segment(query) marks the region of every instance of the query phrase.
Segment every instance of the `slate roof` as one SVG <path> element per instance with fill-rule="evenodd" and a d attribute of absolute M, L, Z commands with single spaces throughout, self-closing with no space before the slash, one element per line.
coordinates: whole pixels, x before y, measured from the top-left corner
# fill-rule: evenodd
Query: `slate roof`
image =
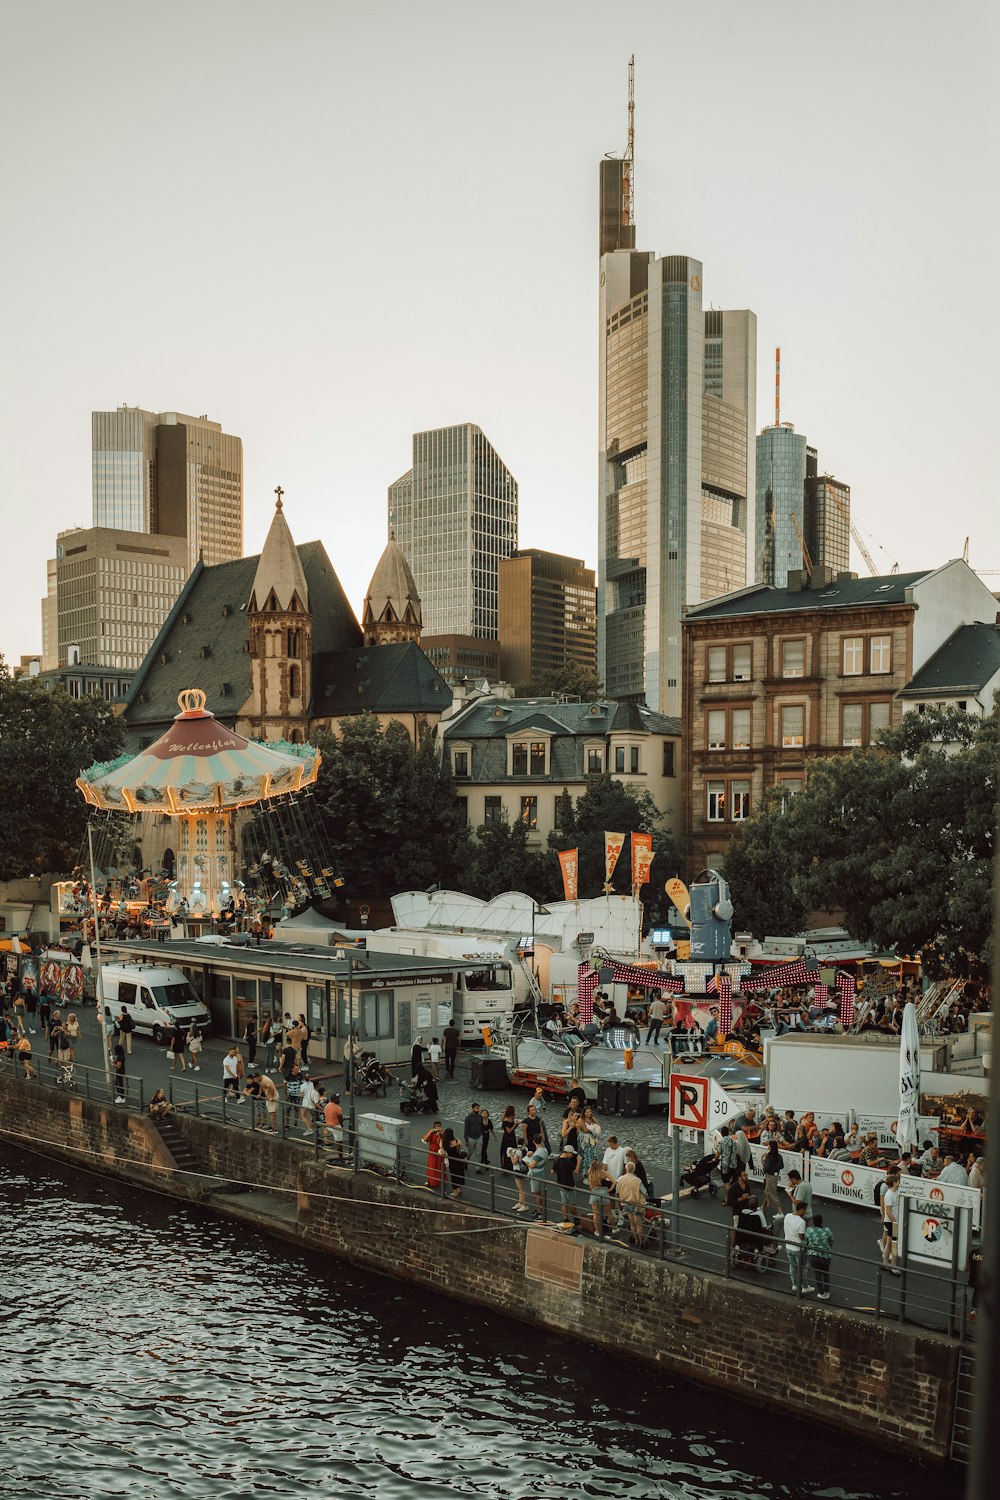
<path fill-rule="evenodd" d="M 177 694 L 187 687 L 201 688 L 207 694 L 207 708 L 231 728 L 251 691 L 251 660 L 247 649 L 248 635 L 247 607 L 259 559 L 257 555 L 211 566 L 198 562 L 135 677 L 124 711 L 126 728 L 137 731 L 166 728 L 177 712 Z M 297 547 L 308 587 L 311 607 L 314 663 L 317 655 L 361 644 L 361 630 L 322 543 L 317 540 Z"/>
<path fill-rule="evenodd" d="M 975 694 L 1000 673 L 1000 629 L 995 623 L 975 623 L 961 625 L 951 636 L 924 664 L 900 692 L 899 696 L 914 697 L 930 697 L 962 692 Z"/>
<path fill-rule="evenodd" d="M 320 719 L 349 717 L 363 712 L 443 714 L 452 702 L 451 690 L 420 647 L 415 642 L 400 642 L 386 645 L 346 649 L 313 654 L 313 698 L 310 717 Z"/>
<path fill-rule="evenodd" d="M 794 591 L 763 584 L 750 587 L 689 608 L 684 618 L 692 621 L 753 615 L 764 613 L 800 612 L 816 609 L 837 609 L 906 603 L 906 590 L 929 575 L 932 570 L 834 581 L 823 587 Z"/>
<path fill-rule="evenodd" d="M 601 699 L 593 702 L 560 702 L 548 698 L 504 699 L 490 697 L 477 701 L 445 728 L 445 739 L 457 742 L 473 741 L 471 780 L 485 783 L 507 779 L 507 741 L 510 734 L 538 730 L 552 735 L 550 754 L 550 771 L 547 777 L 517 776 L 516 781 L 563 782 L 584 777 L 584 742 L 618 732 L 645 733 L 680 737 L 680 721 L 635 703 Z"/>

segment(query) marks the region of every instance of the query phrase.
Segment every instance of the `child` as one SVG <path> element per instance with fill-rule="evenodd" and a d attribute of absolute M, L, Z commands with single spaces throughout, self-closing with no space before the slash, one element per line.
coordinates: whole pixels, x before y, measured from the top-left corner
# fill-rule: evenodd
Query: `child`
<path fill-rule="evenodd" d="M 428 1049 L 429 1058 L 431 1065 L 432 1075 L 434 1079 L 440 1078 L 440 1062 L 442 1054 L 442 1049 L 438 1037 L 434 1037 Z"/>

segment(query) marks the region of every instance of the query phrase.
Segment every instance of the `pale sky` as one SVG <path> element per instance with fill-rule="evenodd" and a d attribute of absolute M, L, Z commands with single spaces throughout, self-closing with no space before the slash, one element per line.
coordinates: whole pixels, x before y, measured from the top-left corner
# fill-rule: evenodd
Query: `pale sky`
<path fill-rule="evenodd" d="M 773 418 L 773 346 L 782 346 L 782 414 L 819 449 L 820 465 L 851 485 L 854 517 L 880 569 L 932 567 L 962 552 L 1000 589 L 1000 508 L 997 501 L 997 7 L 987 2 L 685 3 L 387 3 L 383 0 L 0 0 L 2 242 L 0 483 L 7 554 L 0 600 L 0 648 L 10 661 L 41 648 L 40 602 L 57 531 L 91 522 L 90 411 L 123 405 L 207 414 L 244 440 L 246 552 L 259 551 L 280 482 L 295 539 L 322 538 L 357 612 L 386 536 L 386 486 L 409 466 L 413 430 L 476 421 L 520 482 L 520 543 L 597 559 L 597 173 L 601 155 L 625 148 L 627 57 L 636 54 L 636 244 L 703 260 L 705 306 L 751 307 L 758 316 L 758 428 Z"/>

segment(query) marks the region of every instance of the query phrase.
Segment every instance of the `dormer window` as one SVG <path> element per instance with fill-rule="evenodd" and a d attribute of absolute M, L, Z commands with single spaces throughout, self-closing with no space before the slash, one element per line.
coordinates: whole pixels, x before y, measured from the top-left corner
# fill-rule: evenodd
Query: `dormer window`
<path fill-rule="evenodd" d="M 547 743 L 542 740 L 514 741 L 511 751 L 511 775 L 515 777 L 536 776 L 544 776 L 547 772 Z"/>

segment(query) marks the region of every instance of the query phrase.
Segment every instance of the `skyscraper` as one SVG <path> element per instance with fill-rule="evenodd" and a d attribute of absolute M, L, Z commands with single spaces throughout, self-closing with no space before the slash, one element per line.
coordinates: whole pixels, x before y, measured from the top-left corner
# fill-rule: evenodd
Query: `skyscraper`
<path fill-rule="evenodd" d="M 236 559 L 243 554 L 242 440 L 223 432 L 220 423 L 172 412 L 159 414 L 124 406 L 114 411 L 92 413 L 93 526 L 187 538 L 189 568 L 201 558 L 207 565 Z"/>
<path fill-rule="evenodd" d="M 662 713 L 680 713 L 681 619 L 687 606 L 745 583 L 747 549 L 753 550 L 754 478 L 751 444 L 755 426 L 756 320 L 752 311 L 703 311 L 701 262 L 690 257 L 634 251 L 635 229 L 625 208 L 632 196 L 632 161 L 628 159 L 601 163 L 600 250 L 598 670 L 611 697 L 643 700 Z"/>
<path fill-rule="evenodd" d="M 421 599 L 424 636 L 462 635 L 496 640 L 498 628 L 498 563 L 517 548 L 518 484 L 478 426 L 469 423 L 413 434 L 413 467 L 388 489 L 389 526 L 409 563 Z"/>
<path fill-rule="evenodd" d="M 530 683 L 544 674 L 573 664 L 593 673 L 596 662 L 595 574 L 582 560 L 534 549 L 520 550 L 499 564 L 499 619 L 500 669 L 504 680 L 519 687 Z"/>
<path fill-rule="evenodd" d="M 64 531 L 57 536 L 54 585 L 43 605 L 43 621 L 55 600 L 56 636 L 53 666 L 63 665 L 73 657 L 81 664 L 135 670 L 140 666 L 189 575 L 185 538 L 100 528 Z"/>
<path fill-rule="evenodd" d="M 786 421 L 764 428 L 756 439 L 757 501 L 757 554 L 752 570 L 753 580 L 785 588 L 789 571 L 795 572 L 807 566 L 802 543 L 814 568 L 827 567 L 833 576 L 850 567 L 850 487 L 829 475 L 819 475 L 817 450 Z"/>

